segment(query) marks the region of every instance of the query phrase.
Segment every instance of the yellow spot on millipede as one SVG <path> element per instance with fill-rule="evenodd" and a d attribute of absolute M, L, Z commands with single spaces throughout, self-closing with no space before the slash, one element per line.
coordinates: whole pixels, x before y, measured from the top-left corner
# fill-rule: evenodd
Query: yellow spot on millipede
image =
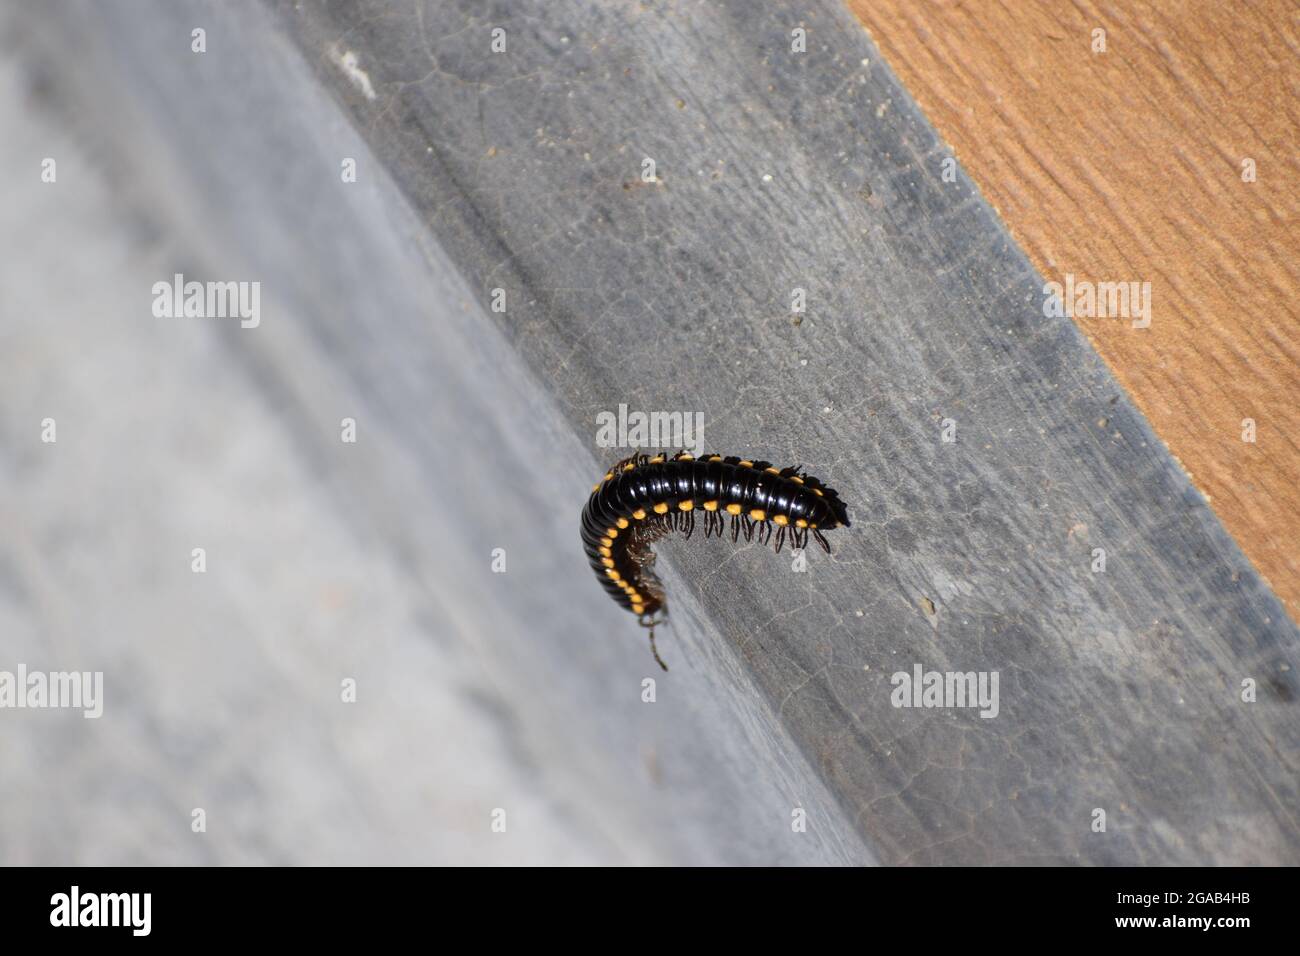
<path fill-rule="evenodd" d="M 620 517 L 616 521 L 616 523 L 620 529 L 626 529 L 629 525 L 628 520 Z"/>
<path fill-rule="evenodd" d="M 820 497 L 824 497 L 823 492 L 817 488 L 813 488 L 814 493 Z"/>
<path fill-rule="evenodd" d="M 767 467 L 764 472 L 778 475 L 780 474 L 780 470 L 774 467 Z"/>
<path fill-rule="evenodd" d="M 598 550 L 601 555 L 605 557 L 612 557 L 612 552 L 610 548 L 606 546 L 601 546 Z"/>
<path fill-rule="evenodd" d="M 716 500 L 711 500 L 703 503 L 703 508 L 707 511 L 713 512 L 717 510 L 719 506 L 719 502 Z"/>
<path fill-rule="evenodd" d="M 663 454 L 659 454 L 650 459 L 649 462 L 651 464 L 657 464 L 665 462 L 665 457 Z"/>
<path fill-rule="evenodd" d="M 753 467 L 753 461 L 747 460 L 743 460 L 738 463 L 740 467 Z"/>
<path fill-rule="evenodd" d="M 611 481 L 614 476 L 612 471 L 606 473 L 604 480 L 607 481 Z"/>
<path fill-rule="evenodd" d="M 741 513 L 742 509 L 741 505 L 737 503 L 731 503 L 726 506 L 727 513 L 734 515 L 738 515 Z"/>
<path fill-rule="evenodd" d="M 604 557 L 606 558 L 602 558 L 602 562 L 606 568 L 614 568 L 615 563 L 613 559 L 608 557 Z"/>
<path fill-rule="evenodd" d="M 618 571 L 612 568 L 607 568 L 605 572 L 612 580 L 618 582 L 621 576 Z"/>
<path fill-rule="evenodd" d="M 633 512 L 633 517 L 637 520 L 644 520 L 647 515 L 646 511 L 643 509 L 638 509 Z"/>
<path fill-rule="evenodd" d="M 808 522 L 804 519 L 801 518 L 796 520 L 796 526 L 799 528 L 804 528 L 808 527 Z"/>
<path fill-rule="evenodd" d="M 779 526 L 784 526 L 788 525 L 789 521 L 788 517 L 784 515 L 775 515 L 772 520 Z"/>
<path fill-rule="evenodd" d="M 688 453 L 684 453 L 680 455 L 678 460 L 683 461 L 689 461 L 694 460 L 694 456 Z"/>
<path fill-rule="evenodd" d="M 678 506 L 681 511 L 689 511 L 693 510 L 694 506 L 693 500 L 689 500 L 680 501 Z"/>
<path fill-rule="evenodd" d="M 722 460 L 722 456 L 718 455 L 713 455 L 706 460 L 712 462 L 717 462 Z"/>
<path fill-rule="evenodd" d="M 640 603 L 633 603 L 631 608 L 634 613 L 639 614 L 643 614 L 645 610 L 644 604 Z"/>
<path fill-rule="evenodd" d="M 755 521 L 762 521 L 766 520 L 766 514 L 764 510 L 760 509 L 752 509 L 749 513 L 750 518 Z"/>
<path fill-rule="evenodd" d="M 802 485 L 804 482 L 802 478 L 796 475 L 790 476 L 790 480 L 794 481 L 794 482 Z"/>
<path fill-rule="evenodd" d="M 610 528 L 605 531 L 606 536 L 612 539 L 617 538 L 618 530 L 615 528 Z"/>
<path fill-rule="evenodd" d="M 632 470 L 636 467 L 634 462 L 629 462 L 623 466 L 623 470 L 628 471 Z"/>
<path fill-rule="evenodd" d="M 600 483 L 598 483 L 592 486 L 592 492 L 594 493 L 599 490 L 600 486 Z"/>
<path fill-rule="evenodd" d="M 665 513 L 670 509 L 666 501 L 654 504 L 653 509 L 656 513 L 661 514 Z"/>

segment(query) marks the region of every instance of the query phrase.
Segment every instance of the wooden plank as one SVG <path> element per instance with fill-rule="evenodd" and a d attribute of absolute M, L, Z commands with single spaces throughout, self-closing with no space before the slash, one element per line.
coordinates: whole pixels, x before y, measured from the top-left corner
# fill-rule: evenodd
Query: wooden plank
<path fill-rule="evenodd" d="M 1300 315 L 1300 245 L 1297 241 L 1300 44 L 1294 3 L 1208 4 L 1184 1 L 1114 5 L 1058 0 L 979 4 L 848 0 L 913 96 L 1046 280 L 1150 282 L 1152 307 L 1149 328 L 1104 317 L 1078 316 L 1079 326 L 1295 618 L 1300 604 Z"/>

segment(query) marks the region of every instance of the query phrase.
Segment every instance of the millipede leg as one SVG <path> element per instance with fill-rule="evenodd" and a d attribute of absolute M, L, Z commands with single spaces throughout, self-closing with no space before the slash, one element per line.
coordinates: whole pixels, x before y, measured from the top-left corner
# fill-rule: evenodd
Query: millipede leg
<path fill-rule="evenodd" d="M 655 641 L 653 625 L 649 630 L 649 641 L 652 654 L 655 660 L 659 665 L 663 671 L 667 672 L 668 668 L 658 653 Z"/>
<path fill-rule="evenodd" d="M 655 626 L 659 623 L 666 622 L 667 616 L 665 611 L 664 617 L 657 621 L 650 615 L 642 615 L 639 620 L 641 626 L 647 628 L 649 633 L 649 642 L 653 657 L 664 672 L 668 671 L 668 666 L 664 663 L 657 650 L 654 635 Z"/>
<path fill-rule="evenodd" d="M 829 543 L 819 530 L 815 530 L 813 533 L 821 546 L 827 554 L 831 554 Z"/>
<path fill-rule="evenodd" d="M 731 523 L 732 537 L 733 544 L 738 540 L 740 525 L 740 517 L 737 515 L 733 515 Z"/>
<path fill-rule="evenodd" d="M 786 527 L 782 526 L 776 533 L 775 550 L 779 554 L 784 543 L 787 531 Z"/>

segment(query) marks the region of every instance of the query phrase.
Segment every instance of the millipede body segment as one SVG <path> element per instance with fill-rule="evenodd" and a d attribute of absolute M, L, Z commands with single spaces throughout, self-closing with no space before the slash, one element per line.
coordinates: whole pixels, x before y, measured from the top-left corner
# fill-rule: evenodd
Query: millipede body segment
<path fill-rule="evenodd" d="M 653 649 L 653 627 L 666 616 L 666 600 L 662 585 L 653 572 L 655 556 L 650 544 L 672 531 L 681 531 L 688 539 L 701 522 L 705 536 L 722 536 L 729 528 L 732 540 L 758 538 L 763 543 L 773 542 L 778 553 L 787 539 L 796 547 L 805 547 L 811 535 L 829 554 L 830 546 L 822 532 L 850 523 L 846 507 L 834 490 L 794 467 L 779 469 L 766 462 L 710 454 L 698 458 L 682 451 L 672 457 L 636 455 L 619 462 L 595 485 L 582 516 L 582 540 L 590 563 L 603 587 L 619 605 L 639 616 L 643 625 L 650 628 Z"/>

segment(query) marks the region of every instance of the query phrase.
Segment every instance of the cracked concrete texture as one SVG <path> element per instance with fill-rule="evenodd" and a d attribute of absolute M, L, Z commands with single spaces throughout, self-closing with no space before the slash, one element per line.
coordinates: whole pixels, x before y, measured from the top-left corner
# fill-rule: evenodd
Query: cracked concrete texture
<path fill-rule="evenodd" d="M 762 549 L 670 541 L 661 547 L 670 597 L 695 661 L 713 663 L 723 646 L 738 655 L 871 846 L 888 862 L 1295 862 L 1298 857 L 1294 627 L 1069 321 L 1043 318 L 1040 280 L 968 181 L 941 182 L 943 149 L 851 15 L 835 4 L 523 4 L 361 3 L 340 10 L 274 5 L 313 63 L 333 43 L 353 50 L 374 84 L 375 101 L 362 102 L 323 64 L 319 70 L 481 298 L 498 286 L 514 304 L 495 320 L 589 443 L 596 412 L 617 407 L 704 412 L 707 447 L 805 465 L 848 500 L 856 523 L 804 577 Z M 917 663 L 940 670 L 998 670 L 1002 711 L 993 721 L 965 712 L 894 709 L 889 675 Z M 809 310 L 797 326 L 789 316 L 792 289 L 807 289 Z M 1270 689 L 1254 706 L 1237 698 L 1244 677 Z M 790 30 L 807 28 L 807 53 L 791 53 Z M 1108 809 L 1107 833 L 1090 832 L 1094 807 Z M 505 30 L 506 52 L 487 52 L 494 27 Z M 1094 547 L 1106 548 L 1106 573 L 1092 573 Z M 956 443 L 939 440 L 944 420 L 956 422 Z M 644 159 L 654 160 L 656 183 L 640 182 Z"/>
<path fill-rule="evenodd" d="M 29 240 L 2 258 L 0 519 L 0 665 L 103 670 L 107 704 L 98 722 L 64 711 L 0 711 L 0 860 L 7 864 L 491 864 L 813 864 L 874 860 L 747 678 L 682 669 L 645 704 L 642 679 L 658 675 L 640 639 L 619 639 L 626 618 L 590 581 L 574 532 L 591 466 L 586 452 L 377 166 L 367 147 L 263 14 L 202 8 L 58 4 L 0 16 L 0 113 L 9 132 L 0 145 L 0 215 Z M 262 281 L 263 322 L 249 331 L 228 319 L 157 319 L 150 314 L 151 284 L 175 273 Z M 194 59 L 184 38 L 199 15 L 214 44 L 208 60 Z M 335 152 L 358 159 L 361 181 L 344 187 Z M 521 486 L 519 463 L 551 461 L 549 472 Z M 43 156 L 58 157 L 57 185 L 38 181 Z M 40 420 L 57 417 L 58 443 L 40 443 Z M 808 833 L 791 833 L 791 807 L 807 809 Z M 357 420 L 357 444 L 340 443 L 341 418 Z M 207 573 L 189 571 L 194 546 L 207 548 Z M 207 812 L 207 832 L 189 831 L 193 807 Z M 342 679 L 356 680 L 357 703 L 340 702 Z M 494 547 L 506 550 L 507 573 L 491 572 Z M 506 810 L 507 832 L 491 831 L 495 808 Z"/>
<path fill-rule="evenodd" d="M 787 802 L 820 800 L 822 858 L 911 863 L 1298 863 L 1295 628 L 1069 321 L 1042 317 L 1040 280 L 966 179 L 940 181 L 941 146 L 849 13 L 831 2 L 761 8 L 750 4 L 395 4 L 370 1 L 336 6 L 271 3 L 280 24 L 352 123 L 263 132 L 267 154 L 318 156 L 322 178 L 337 177 L 337 156 L 359 155 L 371 243 L 394 199 L 380 184 L 392 180 L 415 216 L 395 208 L 385 249 L 371 253 L 300 208 L 297 240 L 274 215 L 256 222 L 255 260 L 296 314 L 277 349 L 229 346 L 266 396 L 310 410 L 340 382 L 379 412 L 394 465 L 330 478 L 388 492 L 359 506 L 374 537 L 454 606 L 465 575 L 429 553 L 435 502 L 456 500 L 467 539 L 509 507 L 525 593 L 489 597 L 502 614 L 546 629 L 546 644 L 526 659 L 581 699 L 571 710 L 626 744 L 636 739 L 610 701 L 582 697 L 645 652 L 633 621 L 604 600 L 579 558 L 576 518 L 591 480 L 617 455 L 594 447 L 595 414 L 618 408 L 704 412 L 707 447 L 803 465 L 840 491 L 855 521 L 803 575 L 762 547 L 670 539 L 658 547 L 674 623 L 661 647 L 687 691 L 715 701 L 708 723 L 731 721 L 704 745 L 760 755 L 717 769 L 719 793 L 743 780 Z M 198 162 L 254 104 L 278 102 L 284 77 L 254 70 L 236 105 L 212 96 L 203 116 L 186 116 L 192 83 L 229 81 L 215 40 L 231 43 L 225 57 L 283 56 L 278 42 L 256 43 L 228 15 L 200 4 L 211 38 L 206 59 L 158 49 L 191 8 L 144 23 L 100 23 L 119 48 L 136 54 L 140 102 L 183 133 L 181 155 L 197 163 L 199 195 L 258 194 L 277 169 Z M 1000 673 L 1000 715 L 892 707 L 890 674 L 924 668 Z M 434 407 L 455 408 L 456 434 L 500 467 L 491 486 L 452 468 L 436 442 L 412 429 Z M 430 395 L 430 346 L 487 353 L 507 370 Z M 420 252 L 435 275 L 444 254 L 459 274 L 437 286 L 413 266 L 385 267 L 403 244 Z M 295 240 L 345 274 L 292 278 L 310 262 Z M 737 837 L 704 817 L 695 833 L 716 849 Z M 298 440 L 309 462 L 329 462 L 327 435 Z M 553 707 L 506 695 L 525 722 Z M 807 289 L 808 314 L 791 322 L 792 289 Z M 808 28 L 808 52 L 790 53 L 790 28 Z M 422 290 L 432 322 L 394 284 Z M 1244 677 L 1260 682 L 1258 703 L 1238 699 Z M 494 287 L 506 290 L 505 314 L 485 308 Z M 302 354 L 315 356 L 320 375 L 293 372 Z M 506 52 L 489 53 L 492 27 L 505 29 Z M 611 832 L 651 811 L 634 802 Z M 1089 830 L 1096 807 L 1107 810 L 1107 832 Z M 1095 547 L 1106 548 L 1106 573 L 1091 571 Z M 641 182 L 644 159 L 654 159 L 657 183 Z M 545 648 L 572 649 L 564 671 Z M 945 421 L 956 423 L 956 442 L 940 441 Z"/>

